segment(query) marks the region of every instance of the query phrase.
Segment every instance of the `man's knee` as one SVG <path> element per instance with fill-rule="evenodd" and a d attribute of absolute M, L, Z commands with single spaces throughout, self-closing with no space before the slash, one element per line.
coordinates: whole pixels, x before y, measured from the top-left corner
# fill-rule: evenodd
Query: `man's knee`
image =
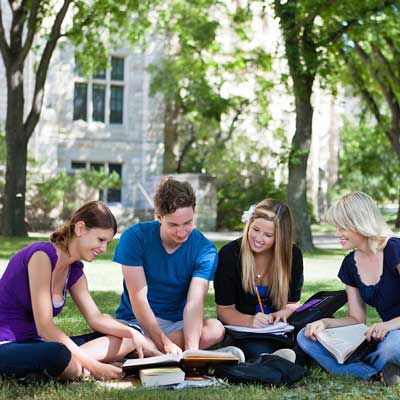
<path fill-rule="evenodd" d="M 218 343 L 223 340 L 225 333 L 225 329 L 223 325 L 220 320 L 214 319 L 207 319 L 206 322 L 207 335 L 215 341 L 215 343 Z"/>

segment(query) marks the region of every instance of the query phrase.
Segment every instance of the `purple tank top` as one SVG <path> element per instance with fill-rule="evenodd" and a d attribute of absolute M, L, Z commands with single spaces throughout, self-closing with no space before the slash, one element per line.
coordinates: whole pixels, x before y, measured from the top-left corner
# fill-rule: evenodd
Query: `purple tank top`
<path fill-rule="evenodd" d="M 33 254 L 38 251 L 46 252 L 51 262 L 52 271 L 54 270 L 57 260 L 57 255 L 56 250 L 52 243 L 48 242 L 38 242 L 30 245 L 17 252 L 10 260 L 5 271 L 0 280 L 0 341 L 24 341 L 39 338 L 34 321 L 31 300 L 27 267 L 30 259 Z M 66 285 L 67 290 L 83 275 L 83 264 L 80 260 L 70 264 L 70 269 Z M 61 306 L 56 308 L 53 305 L 53 316 L 58 315 L 64 306 L 65 301 Z"/>

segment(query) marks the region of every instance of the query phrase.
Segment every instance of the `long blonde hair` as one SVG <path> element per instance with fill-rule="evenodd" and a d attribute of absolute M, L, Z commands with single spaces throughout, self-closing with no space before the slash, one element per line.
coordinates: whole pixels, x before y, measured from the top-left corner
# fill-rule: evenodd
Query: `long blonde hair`
<path fill-rule="evenodd" d="M 271 263 L 267 272 L 267 276 L 272 304 L 278 309 L 284 306 L 288 301 L 288 297 L 292 266 L 292 218 L 290 210 L 286 204 L 278 200 L 266 199 L 257 204 L 250 218 L 246 223 L 243 230 L 243 236 L 241 244 L 242 284 L 245 291 L 249 293 L 253 293 L 256 285 L 255 278 L 255 258 L 250 246 L 248 238 L 249 230 L 252 224 L 256 219 L 261 218 L 274 223 L 275 229 L 275 243 L 274 243 Z"/>
<path fill-rule="evenodd" d="M 378 251 L 387 238 L 394 234 L 388 226 L 387 226 L 379 209 L 370 196 L 363 192 L 352 192 L 344 196 L 333 206 L 327 211 L 327 218 L 328 222 L 333 224 L 344 230 L 348 230 L 357 232 L 367 238 L 369 250 L 374 253 Z"/>

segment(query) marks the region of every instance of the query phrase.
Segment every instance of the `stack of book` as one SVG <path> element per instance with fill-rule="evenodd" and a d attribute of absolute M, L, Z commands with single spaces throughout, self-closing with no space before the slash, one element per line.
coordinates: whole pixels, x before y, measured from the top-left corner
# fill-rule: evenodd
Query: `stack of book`
<path fill-rule="evenodd" d="M 185 373 L 181 368 L 177 367 L 162 367 L 158 368 L 139 369 L 139 376 L 143 387 L 151 387 L 158 386 L 175 385 L 180 383 L 185 380 Z"/>
<path fill-rule="evenodd" d="M 228 352 L 224 352 L 208 350 L 188 350 L 179 355 L 167 354 L 158 356 L 136 359 L 129 359 L 125 361 L 122 368 L 127 375 L 139 375 L 143 387 L 152 387 L 174 385 L 181 383 L 185 380 L 185 371 L 192 371 L 197 368 L 207 368 L 221 363 L 228 364 L 236 364 L 240 361 L 237 357 Z"/>

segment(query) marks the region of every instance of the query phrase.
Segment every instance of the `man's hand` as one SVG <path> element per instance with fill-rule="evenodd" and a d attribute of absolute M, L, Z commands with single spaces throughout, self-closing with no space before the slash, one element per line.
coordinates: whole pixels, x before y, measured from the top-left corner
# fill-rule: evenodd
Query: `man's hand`
<path fill-rule="evenodd" d="M 145 357 L 161 355 L 162 354 L 158 349 L 154 343 L 148 338 L 142 335 L 141 333 L 134 329 L 132 329 L 132 340 L 135 348 L 138 354 L 138 357 L 141 358 Z"/>
<path fill-rule="evenodd" d="M 182 353 L 182 349 L 174 343 L 168 338 L 166 337 L 164 341 L 163 342 L 163 349 L 164 353 L 168 353 L 176 355 L 178 355 Z"/>

